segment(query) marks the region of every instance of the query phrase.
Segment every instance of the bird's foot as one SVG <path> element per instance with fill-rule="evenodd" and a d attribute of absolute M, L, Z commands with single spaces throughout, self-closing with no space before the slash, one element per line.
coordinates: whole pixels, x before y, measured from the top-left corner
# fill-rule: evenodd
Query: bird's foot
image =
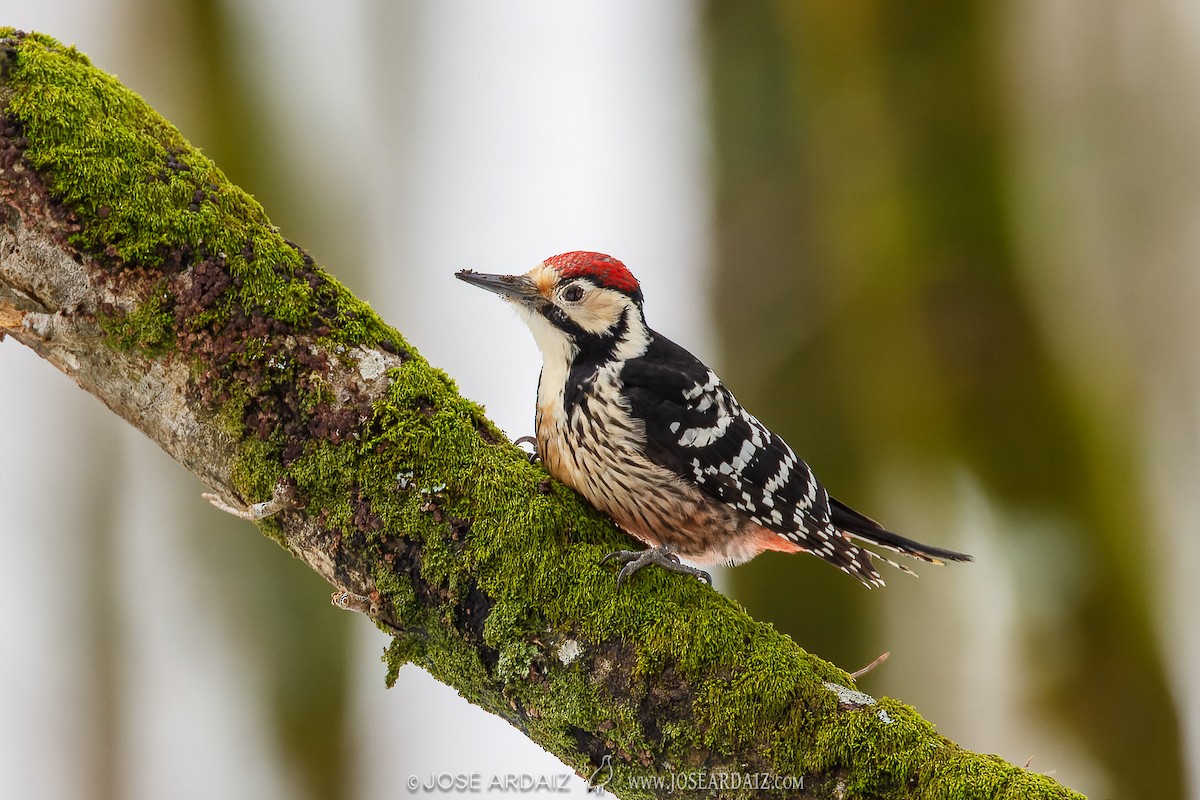
<path fill-rule="evenodd" d="M 202 497 L 215 507 L 241 519 L 253 522 L 257 522 L 275 515 L 286 509 L 293 509 L 297 507 L 292 487 L 284 481 L 280 481 L 275 487 L 272 498 L 266 501 L 245 505 L 235 500 L 227 500 L 219 495 L 212 493 L 203 493 Z"/>
<path fill-rule="evenodd" d="M 618 587 L 631 575 L 646 565 L 653 564 L 669 571 L 692 576 L 711 586 L 712 582 L 710 574 L 704 570 L 681 563 L 674 546 L 667 545 L 648 548 L 640 551 L 620 550 L 610 553 L 601 560 L 601 564 L 613 560 L 620 561 L 623 565 L 617 576 Z"/>
<path fill-rule="evenodd" d="M 531 464 L 540 462 L 540 457 L 536 437 L 527 435 L 517 438 L 514 442 L 515 445 L 528 444 L 531 446 L 532 450 L 527 456 Z"/>

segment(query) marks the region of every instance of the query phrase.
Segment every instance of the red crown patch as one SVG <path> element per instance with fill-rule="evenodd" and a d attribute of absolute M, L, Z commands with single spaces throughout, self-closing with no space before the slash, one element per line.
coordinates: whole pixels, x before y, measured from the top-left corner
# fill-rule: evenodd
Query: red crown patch
<path fill-rule="evenodd" d="M 563 278 L 587 277 L 593 280 L 597 285 L 631 294 L 640 291 L 640 285 L 623 263 L 608 255 L 595 252 L 573 251 L 548 258 L 545 263 L 558 271 Z"/>

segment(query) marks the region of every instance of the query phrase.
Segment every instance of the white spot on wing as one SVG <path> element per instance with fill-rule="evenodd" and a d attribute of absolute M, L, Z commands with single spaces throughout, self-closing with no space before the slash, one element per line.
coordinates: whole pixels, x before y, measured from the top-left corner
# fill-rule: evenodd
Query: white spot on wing
<path fill-rule="evenodd" d="M 680 446 L 701 447 L 706 447 L 712 444 L 724 434 L 733 420 L 733 416 L 723 415 L 717 418 L 717 423 L 713 427 L 693 428 L 688 428 L 681 435 L 679 441 Z"/>
<path fill-rule="evenodd" d="M 758 449 L 750 439 L 743 442 L 739 455 L 734 458 L 733 463 L 734 470 L 741 473 L 757 453 Z"/>

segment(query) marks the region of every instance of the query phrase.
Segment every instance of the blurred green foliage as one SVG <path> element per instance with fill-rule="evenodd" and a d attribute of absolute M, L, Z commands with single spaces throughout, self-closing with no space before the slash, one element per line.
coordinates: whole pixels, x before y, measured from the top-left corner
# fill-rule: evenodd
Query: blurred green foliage
<path fill-rule="evenodd" d="M 1000 71 L 1001 15 L 983 2 L 924 4 L 864 0 L 837 4 L 709 0 L 706 16 L 717 180 L 716 316 L 723 340 L 726 379 L 750 409 L 785 436 L 841 499 L 887 522 L 886 510 L 869 503 L 883 476 L 913 464 L 932 473 L 966 467 L 996 503 L 1023 519 L 1051 519 L 1067 542 L 1054 548 L 1017 545 L 1038 534 L 1020 530 L 994 547 L 1010 557 L 994 569 L 1011 570 L 1023 619 L 1025 684 L 1034 686 L 1035 701 L 1107 769 L 1114 796 L 1172 798 L 1183 793 L 1178 724 L 1153 636 L 1150 581 L 1140 545 L 1147 500 L 1135 453 L 1134 426 L 1088 396 L 1055 359 L 1020 277 L 1006 206 L 1012 186 L 1005 87 Z M 888 598 L 869 593 L 834 570 L 769 555 L 733 573 L 737 594 L 758 617 L 772 619 L 804 646 L 852 670 L 883 650 L 876 622 Z M 1038 557 L 1062 560 L 1048 569 L 1078 581 L 1075 591 L 1046 597 L 1033 589 Z M 917 538 L 955 548 L 954 530 L 906 531 Z M 1029 622 L 1056 602 L 1050 625 Z M 930 520 L 947 520 L 944 510 L 929 508 Z"/>

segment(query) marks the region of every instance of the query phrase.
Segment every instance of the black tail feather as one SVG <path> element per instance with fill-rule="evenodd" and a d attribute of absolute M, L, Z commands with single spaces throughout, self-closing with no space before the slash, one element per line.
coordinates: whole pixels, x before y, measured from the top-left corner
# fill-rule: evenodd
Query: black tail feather
<path fill-rule="evenodd" d="M 836 527 L 856 539 L 911 557 L 937 564 L 947 561 L 969 562 L 974 560 L 972 556 L 954 551 L 920 543 L 883 528 L 880 524 L 847 506 L 834 498 L 830 497 L 831 522 Z"/>

